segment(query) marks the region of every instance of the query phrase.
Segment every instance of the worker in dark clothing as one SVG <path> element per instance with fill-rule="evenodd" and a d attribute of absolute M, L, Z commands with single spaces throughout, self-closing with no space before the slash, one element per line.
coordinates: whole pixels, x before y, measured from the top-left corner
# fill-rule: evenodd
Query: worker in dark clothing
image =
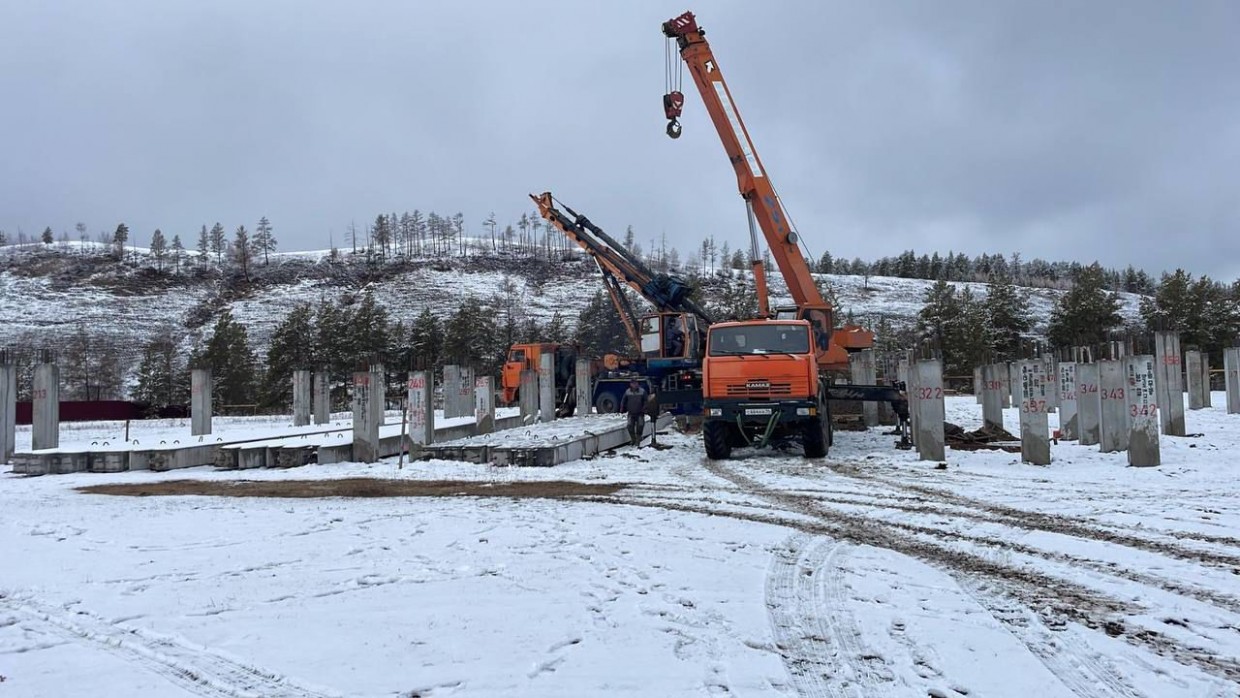
<path fill-rule="evenodd" d="M 650 419 L 652 433 L 650 446 L 657 447 L 657 424 L 660 407 L 655 388 L 653 386 L 647 398 L 644 411 L 645 416 Z"/>
<path fill-rule="evenodd" d="M 629 389 L 622 395 L 621 407 L 628 417 L 628 432 L 630 436 L 632 446 L 638 446 L 644 430 L 644 426 L 646 395 L 637 379 L 630 380 Z"/>
<path fill-rule="evenodd" d="M 665 332 L 665 357 L 670 358 L 681 357 L 684 353 L 685 346 L 684 335 L 677 317 L 671 317 L 667 320 Z"/>

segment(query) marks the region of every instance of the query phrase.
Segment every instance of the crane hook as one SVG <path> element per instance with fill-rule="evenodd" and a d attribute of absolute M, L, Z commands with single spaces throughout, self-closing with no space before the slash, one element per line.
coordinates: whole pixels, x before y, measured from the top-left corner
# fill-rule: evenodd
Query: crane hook
<path fill-rule="evenodd" d="M 670 138 L 675 139 L 679 138 L 682 132 L 682 126 L 676 118 L 671 119 L 667 125 L 666 132 Z"/>

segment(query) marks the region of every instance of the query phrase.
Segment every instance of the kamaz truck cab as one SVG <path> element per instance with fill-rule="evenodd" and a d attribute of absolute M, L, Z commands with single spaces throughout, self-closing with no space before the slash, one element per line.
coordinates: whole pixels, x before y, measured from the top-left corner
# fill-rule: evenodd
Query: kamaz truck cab
<path fill-rule="evenodd" d="M 825 384 L 820 381 L 816 339 L 810 323 L 804 320 L 755 320 L 719 323 L 710 327 L 707 337 L 707 354 L 703 363 L 703 433 L 707 456 L 712 459 L 727 459 L 735 446 L 761 447 L 792 441 L 801 443 L 806 458 L 825 457 L 831 440 L 831 429 Z"/>

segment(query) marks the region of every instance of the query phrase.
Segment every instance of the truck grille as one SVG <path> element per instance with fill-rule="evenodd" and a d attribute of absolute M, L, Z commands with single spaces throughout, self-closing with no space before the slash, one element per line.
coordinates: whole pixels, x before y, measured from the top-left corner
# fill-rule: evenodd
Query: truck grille
<path fill-rule="evenodd" d="M 772 396 L 792 395 L 792 387 L 791 383 L 770 382 L 764 385 L 744 384 L 730 384 L 726 386 L 726 395 L 730 397 L 761 396 L 761 397 Z"/>

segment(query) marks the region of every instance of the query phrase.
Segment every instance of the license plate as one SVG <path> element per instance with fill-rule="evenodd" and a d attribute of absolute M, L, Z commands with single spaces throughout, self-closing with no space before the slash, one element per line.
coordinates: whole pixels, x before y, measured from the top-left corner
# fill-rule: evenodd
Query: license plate
<path fill-rule="evenodd" d="M 772 412 L 771 408 L 745 408 L 745 415 L 770 415 Z"/>

